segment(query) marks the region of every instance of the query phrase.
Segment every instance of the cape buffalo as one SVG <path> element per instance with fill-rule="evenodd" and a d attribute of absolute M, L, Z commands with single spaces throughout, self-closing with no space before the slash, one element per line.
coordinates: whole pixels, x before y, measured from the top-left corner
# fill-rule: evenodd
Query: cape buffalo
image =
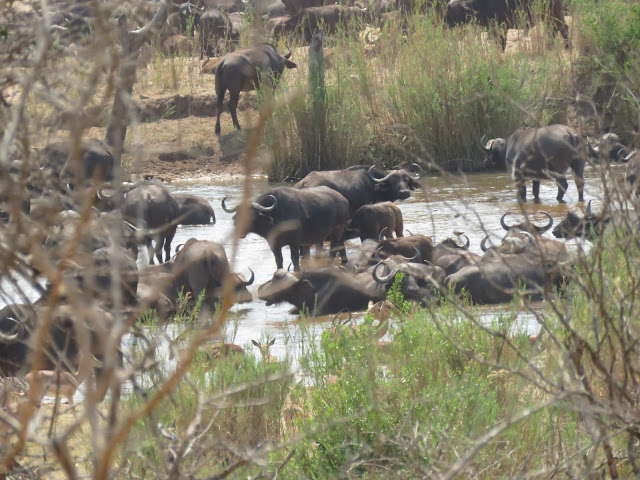
<path fill-rule="evenodd" d="M 474 21 L 485 27 L 490 27 L 494 22 L 500 26 L 498 33 L 502 50 L 506 48 L 507 28 L 518 28 L 521 17 L 526 16 L 528 26 L 533 26 L 535 13 L 532 9 L 535 0 L 450 0 L 447 5 L 445 16 L 445 22 L 449 27 Z M 569 29 L 564 20 L 564 13 L 563 0 L 545 0 L 544 4 L 546 12 L 543 13 L 545 20 L 549 23 L 551 39 L 558 30 L 565 40 L 565 47 L 569 48 Z"/>
<path fill-rule="evenodd" d="M 96 178 L 100 181 L 112 180 L 114 171 L 114 160 L 108 146 L 98 139 L 86 139 L 81 142 L 76 152 L 74 147 L 67 142 L 60 142 L 48 145 L 40 152 L 42 165 L 45 170 L 50 169 L 54 174 L 59 174 L 62 181 L 66 183 L 78 183 Z"/>
<path fill-rule="evenodd" d="M 284 56 L 279 55 L 275 47 L 266 43 L 249 48 L 226 54 L 217 66 L 215 73 L 215 87 L 217 98 L 217 119 L 215 129 L 216 134 L 220 135 L 220 117 L 222 110 L 225 93 L 229 89 L 230 96 L 229 107 L 235 128 L 241 130 L 237 117 L 237 108 L 240 92 L 255 90 L 262 80 L 278 81 L 285 68 L 297 68 L 296 64 L 290 60 L 291 50 Z"/>
<path fill-rule="evenodd" d="M 553 235 L 558 238 L 565 238 L 569 239 L 577 237 L 583 237 L 589 240 L 593 240 L 603 234 L 606 229 L 617 228 L 637 228 L 640 223 L 640 218 L 636 210 L 624 210 L 604 211 L 598 214 L 593 213 L 591 209 L 591 203 L 590 201 L 584 214 L 580 209 L 576 208 L 571 209 L 566 216 L 553 230 Z"/>
<path fill-rule="evenodd" d="M 387 239 L 383 241 L 379 242 L 378 253 L 381 258 L 385 258 L 394 255 L 400 255 L 416 263 L 433 263 L 433 242 L 430 237 L 422 235 L 410 235 L 410 236 L 392 239 Z"/>
<path fill-rule="evenodd" d="M 411 175 L 404 169 L 394 170 L 386 173 L 373 166 L 354 166 L 343 170 L 325 171 L 314 171 L 295 184 L 294 188 L 300 189 L 321 186 L 327 186 L 343 195 L 349 202 L 351 214 L 364 205 L 381 202 L 408 199 L 411 191 L 421 187 L 419 180 L 419 174 Z"/>
<path fill-rule="evenodd" d="M 293 304 L 298 314 L 306 310 L 313 316 L 323 315 L 345 311 L 365 310 L 370 300 L 377 301 L 385 299 L 385 290 L 377 287 L 369 273 L 355 274 L 333 265 L 320 268 L 306 269 L 299 273 L 291 273 L 281 269 L 277 270 L 272 279 L 260 286 L 258 292 L 259 298 L 266 301 L 268 305 L 287 302 Z"/>
<path fill-rule="evenodd" d="M 241 301 L 251 301 L 251 296 L 245 288 L 253 283 L 254 278 L 253 273 L 249 281 L 244 281 L 236 274 L 231 274 L 228 260 L 223 246 L 215 242 L 190 238 L 172 260 L 172 272 L 175 276 L 177 286 L 184 286 L 185 292 L 190 292 L 195 300 L 204 291 L 204 302 L 214 302 L 220 299 L 224 282 L 229 278 L 234 284 L 233 291 Z"/>
<path fill-rule="evenodd" d="M 386 238 L 392 238 L 395 231 L 396 237 L 403 237 L 403 219 L 401 209 L 391 202 L 382 202 L 377 204 L 364 205 L 357 210 L 352 216 L 348 224 L 348 228 L 345 234 L 345 238 L 351 238 L 359 236 L 362 242 L 367 238 L 374 239 L 378 239 L 383 236 Z"/>
<path fill-rule="evenodd" d="M 274 36 L 288 35 L 299 32 L 306 42 L 310 42 L 314 33 L 319 30 L 323 31 L 327 34 L 336 34 L 340 25 L 344 31 L 348 28 L 354 20 L 363 18 L 367 10 L 356 7 L 348 7 L 341 5 L 327 5 L 321 6 L 305 8 L 292 15 L 289 19 L 279 24 L 274 30 Z"/>
<path fill-rule="evenodd" d="M 568 186 L 565 173 L 569 167 L 573 171 L 580 201 L 584 200 L 583 190 L 584 184 L 583 172 L 587 156 L 587 148 L 586 141 L 569 127 L 557 124 L 540 128 L 524 128 L 516 131 L 506 139 L 498 138 L 490 140 L 482 147 L 487 154 L 485 165 L 497 168 L 505 168 L 511 175 L 516 185 L 519 199 L 526 200 L 526 190 L 525 183 L 526 179 L 533 179 L 533 193 L 535 202 L 539 202 L 540 179 L 555 179 L 558 186 L 557 200 L 561 203 Z"/>
<path fill-rule="evenodd" d="M 227 13 L 218 9 L 210 9 L 201 14 L 198 24 L 199 40 L 201 48 L 200 61 L 205 56 L 214 56 L 215 53 L 213 47 L 215 39 L 231 39 L 233 30 L 232 24 Z"/>
<path fill-rule="evenodd" d="M 465 244 L 461 244 L 455 239 L 449 238 L 438 244 L 434 247 L 433 254 L 433 264 L 443 269 L 446 275 L 450 275 L 467 266 L 475 264 L 481 259 L 481 256 L 468 251 L 470 240 L 465 236 L 466 240 Z"/>
<path fill-rule="evenodd" d="M 176 231 L 179 218 L 179 208 L 177 202 L 165 188 L 155 184 L 141 184 L 127 193 L 123 201 L 122 210 L 122 215 L 125 220 L 147 231 L 146 240 L 150 264 L 154 263 L 153 257 L 154 251 L 159 263 L 163 262 L 162 249 L 164 244 L 166 262 L 170 259 L 171 243 Z M 155 241 L 155 248 L 152 247 L 152 241 Z"/>
<path fill-rule="evenodd" d="M 349 213 L 349 205 L 346 199 L 336 191 L 326 187 L 319 187 L 307 189 L 298 189 L 290 187 L 278 187 L 261 196 L 249 205 L 249 222 L 240 233 L 243 238 L 249 233 L 255 233 L 266 239 L 275 257 L 278 270 L 283 268 L 282 247 L 288 245 L 291 251 L 291 259 L 295 270 L 299 271 L 300 248 L 320 244 L 326 240 L 331 242 L 331 258 L 335 258 L 336 252 L 340 253 L 343 263 L 347 262 L 343 236 Z M 233 216 L 236 228 L 244 228 L 239 222 L 239 214 Z M 239 208 L 228 209 L 225 204 L 226 196 L 222 203 L 223 209 L 230 214 Z"/>
<path fill-rule="evenodd" d="M 397 273 L 402 272 L 404 277 L 400 286 L 401 291 L 405 299 L 421 302 L 427 299 L 431 299 L 438 295 L 440 287 L 444 282 L 446 275 L 443 269 L 437 266 L 410 262 L 405 260 L 403 256 L 394 255 L 378 263 L 372 271 L 372 276 L 375 281 L 380 284 L 385 285 L 385 290 L 388 290 L 392 285 Z M 384 267 L 389 272 L 382 276 L 378 273 L 379 267 Z"/>
<path fill-rule="evenodd" d="M 214 212 L 212 207 L 207 200 L 194 195 L 184 194 L 172 194 L 179 207 L 180 225 L 194 225 L 214 223 L 215 225 L 216 220 Z"/>

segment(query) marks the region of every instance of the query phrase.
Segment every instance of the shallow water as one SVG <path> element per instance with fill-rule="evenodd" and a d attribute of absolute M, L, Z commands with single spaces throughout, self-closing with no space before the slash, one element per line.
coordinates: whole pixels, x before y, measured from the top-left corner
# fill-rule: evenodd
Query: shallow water
<path fill-rule="evenodd" d="M 239 181 L 202 183 L 190 182 L 169 186 L 173 193 L 190 193 L 207 199 L 214 208 L 217 221 L 215 225 L 179 226 L 171 249 L 191 238 L 211 240 L 224 245 L 233 270 L 249 276 L 249 267 L 255 271 L 255 283 L 248 288 L 254 298 L 253 302 L 235 305 L 232 310 L 236 319 L 228 324 L 225 341 L 249 347 L 252 339 L 259 340 L 274 336 L 276 341 L 270 352 L 277 357 L 296 356 L 297 316 L 288 313 L 292 305 L 284 304 L 267 307 L 257 296 L 258 286 L 272 277 L 276 267 L 273 255 L 264 239 L 252 233 L 240 241 L 237 258 L 231 258 L 233 225 L 232 216 L 221 209 L 221 200 L 228 195 L 228 205 L 235 205 L 241 200 L 243 184 Z M 462 231 L 471 239 L 470 252 L 481 253 L 480 242 L 488 233 L 497 243 L 504 233 L 500 225 L 500 217 L 507 212 L 519 212 L 515 191 L 508 174 L 492 172 L 459 176 L 424 177 L 422 190 L 414 192 L 410 199 L 397 203 L 403 214 L 405 231 L 433 236 L 435 244 L 452 235 L 454 231 Z M 569 177 L 569 189 L 565 197 L 567 204 L 558 204 L 556 200 L 557 187 L 553 181 L 543 181 L 541 185 L 541 204 L 527 204 L 527 210 L 532 213 L 541 210 L 549 212 L 557 223 L 564 217 L 568 209 L 577 204 L 577 193 L 573 179 Z M 601 195 L 601 180 L 596 171 L 588 168 L 585 173 L 585 201 L 593 200 L 592 208 L 598 211 Z M 0 306 L 20 301 L 18 294 L 4 283 L 0 288 Z M 517 322 L 530 333 L 536 333 L 539 328 L 532 314 L 521 313 Z M 275 186 L 264 179 L 256 179 L 253 184 L 252 198 Z M 498 312 L 506 311 L 506 306 L 481 307 L 482 316 L 488 320 Z M 324 329 L 330 322 L 330 316 L 310 322 Z M 361 242 L 357 239 L 349 242 L 347 252 L 353 252 Z M 287 247 L 282 250 L 286 265 L 289 261 L 289 251 Z M 514 223 L 522 219 L 515 216 L 507 219 L 507 223 Z M 528 194 L 531 195 L 531 185 L 528 181 Z M 257 355 L 257 348 L 250 349 Z M 552 237 L 550 230 L 545 236 Z M 285 340 L 289 342 L 285 349 Z"/>

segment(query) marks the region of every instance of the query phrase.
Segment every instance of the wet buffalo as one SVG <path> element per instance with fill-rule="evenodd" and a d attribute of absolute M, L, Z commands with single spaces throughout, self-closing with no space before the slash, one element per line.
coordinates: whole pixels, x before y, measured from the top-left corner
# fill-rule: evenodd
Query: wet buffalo
<path fill-rule="evenodd" d="M 389 290 L 393 283 L 397 273 L 402 272 L 404 276 L 400 285 L 400 289 L 405 299 L 420 302 L 437 297 L 440 289 L 444 282 L 446 275 L 443 269 L 437 266 L 417 263 L 406 261 L 403 256 L 395 255 L 380 262 L 372 271 L 372 276 L 377 283 L 385 286 L 385 290 Z M 382 266 L 386 270 L 386 274 L 379 273 Z"/>
<path fill-rule="evenodd" d="M 184 194 L 172 194 L 179 207 L 180 225 L 194 225 L 215 223 L 216 221 L 215 215 L 212 207 L 206 199 L 194 195 Z"/>
<path fill-rule="evenodd" d="M 127 193 L 123 201 L 122 210 L 122 215 L 125 220 L 138 227 L 145 229 L 145 241 L 148 250 L 149 262 L 154 263 L 153 257 L 154 251 L 159 263 L 163 262 L 162 250 L 164 245 L 165 257 L 166 262 L 170 259 L 171 243 L 176 231 L 179 218 L 179 206 L 167 189 L 157 184 L 140 184 Z M 153 240 L 156 247 L 151 246 Z"/>
<path fill-rule="evenodd" d="M 328 186 L 341 194 L 349 201 L 351 214 L 364 205 L 381 202 L 401 200 L 409 198 L 412 190 L 420 188 L 419 174 L 412 175 L 403 169 L 395 170 L 386 173 L 376 167 L 356 166 L 344 170 L 324 171 L 315 171 L 310 173 L 293 186 L 300 189 L 321 186 Z"/>
<path fill-rule="evenodd" d="M 382 202 L 362 206 L 351 216 L 345 238 L 351 238 L 359 236 L 362 242 L 366 239 L 378 239 L 383 236 L 386 238 L 392 238 L 395 231 L 396 237 L 403 237 L 403 217 L 400 208 L 391 202 Z"/>
<path fill-rule="evenodd" d="M 298 273 L 291 273 L 281 269 L 276 271 L 272 279 L 260 286 L 258 292 L 259 298 L 266 301 L 268 305 L 287 302 L 295 306 L 298 313 L 307 311 L 316 316 L 347 311 L 356 311 L 366 309 L 370 300 L 376 302 L 385 298 L 385 290 L 378 288 L 369 273 L 355 274 L 347 271 L 340 267 L 330 265 L 320 268 L 306 269 Z"/>
<path fill-rule="evenodd" d="M 254 90 L 262 80 L 277 81 L 282 74 L 285 68 L 297 68 L 296 64 L 290 60 L 291 50 L 284 56 L 279 55 L 275 47 L 267 43 L 263 43 L 250 48 L 236 51 L 225 55 L 218 64 L 215 71 L 215 87 L 217 98 L 217 119 L 215 129 L 216 134 L 220 135 L 220 117 L 222 110 L 225 93 L 229 89 L 230 96 L 229 107 L 235 128 L 241 129 L 236 113 L 240 92 Z"/>
<path fill-rule="evenodd" d="M 343 236 L 349 214 L 349 204 L 343 196 L 334 190 L 327 187 L 318 187 L 306 189 L 300 189 L 289 187 L 278 187 L 261 196 L 249 206 L 249 223 L 240 233 L 242 237 L 249 233 L 255 233 L 266 239 L 275 257 L 278 270 L 283 268 L 282 247 L 289 245 L 291 252 L 291 259 L 296 271 L 299 271 L 300 248 L 321 244 L 326 240 L 331 242 L 331 258 L 340 253 L 343 263 L 347 262 Z M 243 228 L 239 220 L 239 214 L 235 214 L 234 221 L 236 228 Z M 229 210 L 225 204 L 226 196 L 222 203 L 223 209 L 229 213 L 235 212 L 238 207 Z"/>
<path fill-rule="evenodd" d="M 506 48 L 507 28 L 518 28 L 524 18 L 529 26 L 534 25 L 534 0 L 450 0 L 447 5 L 444 22 L 449 26 L 475 22 L 485 27 L 489 27 L 495 24 L 499 25 L 498 33 L 502 50 Z M 544 16 L 545 20 L 549 24 L 551 39 L 558 30 L 565 40 L 565 47 L 569 48 L 569 29 L 564 20 L 564 11 L 563 0 L 548 0 L 543 2 L 546 10 Z"/>
<path fill-rule="evenodd" d="M 516 185 L 519 198 L 524 201 L 526 197 L 526 190 L 525 183 L 526 179 L 533 179 L 533 189 L 534 201 L 539 202 L 540 179 L 554 179 L 558 186 L 557 200 L 561 203 L 568 186 L 565 176 L 565 171 L 570 167 L 574 173 L 580 202 L 584 200 L 583 192 L 584 184 L 583 172 L 588 153 L 586 140 L 569 127 L 557 124 L 540 128 L 524 128 L 516 131 L 506 139 L 498 138 L 490 140 L 482 147 L 487 154 L 486 165 L 507 170 L 511 175 Z"/>
<path fill-rule="evenodd" d="M 410 236 L 392 239 L 387 239 L 378 243 L 378 253 L 381 258 L 385 258 L 394 255 L 400 255 L 416 263 L 433 263 L 433 242 L 430 237 L 422 235 L 410 235 Z"/>
<path fill-rule="evenodd" d="M 46 170 L 50 170 L 55 175 L 59 174 L 62 181 L 66 183 L 80 183 L 85 180 L 91 180 L 95 178 L 99 181 L 108 181 L 113 179 L 114 169 L 114 160 L 109 147 L 100 140 L 92 139 L 85 139 L 76 147 L 67 142 L 60 142 L 48 145 L 40 152 L 42 166 Z"/>
<path fill-rule="evenodd" d="M 508 253 L 483 257 L 478 263 L 463 268 L 446 278 L 445 285 L 454 287 L 456 293 L 465 293 L 473 303 L 484 304 L 490 304 L 506 302 L 510 301 L 517 292 L 522 292 L 526 295 L 537 298 L 541 297 L 543 292 L 549 291 L 552 287 L 561 285 L 562 279 L 562 265 L 554 260 L 541 261 L 540 255 L 524 252 L 522 253 Z"/>
<path fill-rule="evenodd" d="M 591 211 L 591 203 L 590 201 L 585 212 L 583 212 L 577 207 L 570 210 L 567 215 L 553 230 L 553 235 L 558 238 L 565 238 L 569 239 L 577 237 L 581 237 L 592 240 L 602 235 L 606 230 L 615 229 L 622 229 L 637 228 L 640 222 L 640 218 L 636 210 L 618 210 L 610 211 L 604 210 L 598 214 Z"/>
<path fill-rule="evenodd" d="M 237 274 L 231 273 L 227 256 L 223 246 L 215 242 L 190 238 L 172 260 L 171 272 L 175 275 L 175 282 L 178 287 L 184 287 L 185 293 L 190 293 L 195 300 L 204 291 L 204 301 L 211 303 L 218 301 L 221 297 L 225 280 L 233 282 L 232 291 L 238 301 L 242 302 L 251 301 L 251 295 L 246 288 L 253 283 L 254 278 L 253 273 L 249 281 L 245 281 Z"/>
<path fill-rule="evenodd" d="M 433 264 L 443 269 L 446 275 L 450 275 L 467 266 L 475 264 L 480 261 L 481 256 L 468 251 L 470 239 L 466 238 L 466 242 L 462 244 L 457 240 L 452 238 L 448 238 L 434 247 L 433 254 Z"/>

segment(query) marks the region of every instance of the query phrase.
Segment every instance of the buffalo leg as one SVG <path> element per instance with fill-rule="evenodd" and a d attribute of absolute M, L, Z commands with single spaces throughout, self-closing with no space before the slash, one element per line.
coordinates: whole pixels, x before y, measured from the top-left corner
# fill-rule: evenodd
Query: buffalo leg
<path fill-rule="evenodd" d="M 565 193 L 568 188 L 568 183 L 565 177 L 558 177 L 556 180 L 558 187 L 557 201 L 560 203 L 564 203 L 563 198 Z"/>
<path fill-rule="evenodd" d="M 239 124 L 237 116 L 237 107 L 238 105 L 240 92 L 234 92 L 230 91 L 230 96 L 229 107 L 233 122 L 235 129 L 241 130 L 240 124 Z"/>
<path fill-rule="evenodd" d="M 169 229 L 170 230 L 165 231 L 164 249 L 165 253 L 165 261 L 169 261 L 171 257 L 171 243 L 174 237 L 177 228 L 178 227 L 174 226 Z"/>
<path fill-rule="evenodd" d="M 299 263 L 300 259 L 300 246 L 296 245 L 290 245 L 291 257 L 292 262 L 294 266 L 294 271 L 299 271 L 300 269 Z"/>
<path fill-rule="evenodd" d="M 540 181 L 534 179 L 532 189 L 535 203 L 540 203 L 539 193 L 540 191 Z"/>
<path fill-rule="evenodd" d="M 281 248 L 280 246 L 273 246 L 271 248 L 275 258 L 276 262 L 277 269 L 282 269 L 283 267 L 283 258 Z M 294 260 L 294 265 L 298 264 L 299 260 L 299 259 Z M 293 259 L 293 254 L 292 256 L 292 261 Z"/>
<path fill-rule="evenodd" d="M 310 257 L 310 247 L 308 246 L 300 246 L 300 253 L 301 257 L 305 259 Z"/>
<path fill-rule="evenodd" d="M 323 250 L 323 243 L 321 242 L 316 244 L 315 245 L 315 255 L 318 256 L 322 254 Z"/>
<path fill-rule="evenodd" d="M 579 197 L 579 201 L 582 202 L 584 201 L 584 176 L 583 178 L 584 172 L 584 162 L 579 160 L 577 161 L 573 161 L 570 166 L 574 174 L 574 178 Z"/>
<path fill-rule="evenodd" d="M 161 265 L 163 262 L 162 251 L 164 243 L 164 236 L 160 235 L 156 237 L 155 244 L 155 255 Z"/>
<path fill-rule="evenodd" d="M 346 264 L 348 260 L 347 259 L 346 250 L 344 242 L 337 242 L 331 241 L 330 254 L 331 259 L 335 258 L 336 254 L 339 254 L 342 260 L 342 264 Z"/>
<path fill-rule="evenodd" d="M 154 254 L 155 252 L 152 241 L 154 240 L 150 239 L 147 242 L 147 252 L 148 256 L 149 264 L 154 264 Z"/>
<path fill-rule="evenodd" d="M 524 203 L 526 200 L 526 186 L 524 181 L 517 181 L 516 186 L 518 194 L 518 198 L 522 200 Z"/>

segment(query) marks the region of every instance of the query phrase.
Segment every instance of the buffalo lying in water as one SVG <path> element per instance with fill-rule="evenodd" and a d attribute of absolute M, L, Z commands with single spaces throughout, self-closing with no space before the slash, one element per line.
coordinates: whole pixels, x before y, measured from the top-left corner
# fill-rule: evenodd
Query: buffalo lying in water
<path fill-rule="evenodd" d="M 356 311 L 366 309 L 369 302 L 383 300 L 386 293 L 384 289 L 379 289 L 373 281 L 370 273 L 353 274 L 340 267 L 330 265 L 326 267 L 306 269 L 298 273 L 291 273 L 281 269 L 276 271 L 272 279 L 260 286 L 258 292 L 259 298 L 266 301 L 268 305 L 287 302 L 294 305 L 298 313 L 308 311 L 316 316 L 347 311 Z"/>

